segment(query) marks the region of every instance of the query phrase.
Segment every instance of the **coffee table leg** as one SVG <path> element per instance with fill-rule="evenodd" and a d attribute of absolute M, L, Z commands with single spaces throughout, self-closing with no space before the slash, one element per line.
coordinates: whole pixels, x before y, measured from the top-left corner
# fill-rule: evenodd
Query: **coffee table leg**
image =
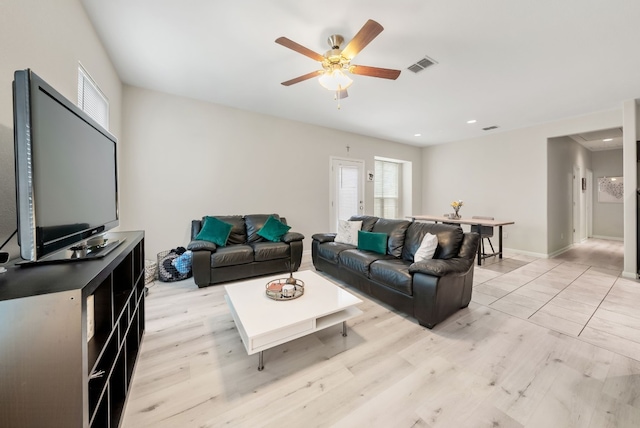
<path fill-rule="evenodd" d="M 262 371 L 264 369 L 263 358 L 263 351 L 260 351 L 259 354 L 259 360 L 258 367 L 258 371 Z"/>
<path fill-rule="evenodd" d="M 342 326 L 342 336 L 345 337 L 347 336 L 347 325 L 346 321 L 343 321 Z"/>

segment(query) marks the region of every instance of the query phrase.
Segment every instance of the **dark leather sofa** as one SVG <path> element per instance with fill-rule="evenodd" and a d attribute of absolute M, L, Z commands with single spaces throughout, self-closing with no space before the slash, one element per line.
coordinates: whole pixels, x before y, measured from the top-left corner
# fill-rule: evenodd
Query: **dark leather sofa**
<path fill-rule="evenodd" d="M 466 233 L 457 225 L 426 223 L 366 216 L 355 216 L 350 220 L 363 221 L 361 230 L 371 232 L 386 233 L 388 237 L 386 255 L 368 251 L 363 251 L 352 245 L 334 242 L 335 233 L 313 234 L 312 257 L 315 268 L 326 273 L 407 314 L 416 318 L 421 325 L 431 328 L 460 309 L 468 306 L 471 299 L 475 258 L 480 236 L 476 233 Z M 433 259 L 426 260 L 414 263 L 414 256 L 427 232 L 437 236 L 438 243 Z"/>
<path fill-rule="evenodd" d="M 270 215 L 275 217 L 286 225 L 286 219 L 275 214 L 256 214 L 250 215 L 213 216 L 218 219 L 233 226 L 225 246 L 219 247 L 215 243 L 195 239 L 202 228 L 204 219 L 191 221 L 191 241 L 187 248 L 193 251 L 192 270 L 195 283 L 201 288 L 218 283 L 281 272 L 297 271 L 301 262 L 304 236 L 299 233 L 289 231 L 281 238 L 280 242 L 271 242 L 258 235 L 258 231 L 263 227 Z"/>

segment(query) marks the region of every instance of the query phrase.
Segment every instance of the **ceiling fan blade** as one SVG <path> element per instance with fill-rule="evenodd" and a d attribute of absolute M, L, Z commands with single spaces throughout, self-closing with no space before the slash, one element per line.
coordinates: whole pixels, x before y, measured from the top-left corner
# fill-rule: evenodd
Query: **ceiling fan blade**
<path fill-rule="evenodd" d="M 281 83 L 281 84 L 285 86 L 289 86 L 318 76 L 324 71 L 314 71 L 309 73 L 295 78 Z"/>
<path fill-rule="evenodd" d="M 385 29 L 377 21 L 369 19 L 342 51 L 342 56 L 350 60 L 352 59 L 377 36 Z"/>
<path fill-rule="evenodd" d="M 348 69 L 352 74 L 369 76 L 394 80 L 397 79 L 401 72 L 400 70 L 391 69 L 374 67 L 358 65 L 353 65 Z"/>
<path fill-rule="evenodd" d="M 295 42 L 285 37 L 280 37 L 274 41 L 283 46 L 293 50 L 306 56 L 317 61 L 321 62 L 325 59 L 323 56 Z"/>

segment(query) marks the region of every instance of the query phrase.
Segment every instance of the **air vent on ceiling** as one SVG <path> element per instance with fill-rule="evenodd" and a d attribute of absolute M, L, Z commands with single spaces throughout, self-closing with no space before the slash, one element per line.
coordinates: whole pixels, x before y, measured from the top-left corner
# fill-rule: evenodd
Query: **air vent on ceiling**
<path fill-rule="evenodd" d="M 490 127 L 481 128 L 485 131 L 494 130 L 492 129 L 496 129 L 499 127 L 497 126 L 488 126 Z"/>
<path fill-rule="evenodd" d="M 437 64 L 437 62 L 425 56 L 425 57 L 421 59 L 414 64 L 410 65 L 408 68 L 411 72 L 417 73 L 435 64 Z"/>

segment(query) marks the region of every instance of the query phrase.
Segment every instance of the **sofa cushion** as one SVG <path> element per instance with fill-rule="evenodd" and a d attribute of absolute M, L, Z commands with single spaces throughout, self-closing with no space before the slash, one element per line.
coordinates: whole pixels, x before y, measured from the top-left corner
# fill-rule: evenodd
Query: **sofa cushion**
<path fill-rule="evenodd" d="M 376 261 L 371 264 L 369 270 L 371 279 L 388 287 L 394 289 L 407 295 L 413 295 L 412 276 L 409 272 L 408 268 L 410 263 L 401 259 L 394 258 L 394 259 Z"/>
<path fill-rule="evenodd" d="M 386 233 L 388 236 L 387 247 L 387 253 L 395 257 L 401 258 L 402 254 L 402 251 L 404 244 L 406 232 L 411 223 L 410 221 L 398 219 L 388 219 L 380 218 L 374 225 L 372 231 L 378 233 Z"/>
<path fill-rule="evenodd" d="M 230 215 L 226 216 L 214 216 L 218 219 L 224 222 L 232 225 L 232 228 L 229 237 L 227 241 L 227 245 L 238 244 L 245 244 L 247 241 L 247 237 L 245 224 L 244 219 L 241 215 Z"/>
<path fill-rule="evenodd" d="M 354 249 L 342 251 L 339 255 L 339 263 L 341 267 L 346 268 L 354 272 L 356 272 L 366 277 L 369 277 L 369 266 L 374 262 L 378 260 L 389 259 L 393 257 L 389 256 L 367 251 L 362 251 Z"/>
<path fill-rule="evenodd" d="M 435 223 L 417 222 L 412 222 L 409 226 L 405 235 L 405 240 L 403 248 L 402 257 L 405 261 L 413 262 L 415 254 L 420 246 L 425 235 L 431 230 L 431 226 Z"/>
<path fill-rule="evenodd" d="M 270 260 L 281 259 L 289 257 L 290 251 L 290 247 L 288 244 L 281 242 L 260 242 L 251 244 L 254 250 L 254 261 L 263 261 Z"/>
<path fill-rule="evenodd" d="M 464 236 L 464 233 L 461 227 L 457 225 L 451 225 L 437 224 L 438 228 L 434 228 L 435 233 L 438 238 L 438 247 L 433 258 L 447 260 L 458 256 Z"/>
<path fill-rule="evenodd" d="M 279 242 L 282 236 L 283 236 L 292 228 L 271 215 L 268 218 L 264 225 L 257 233 L 260 236 L 270 241 L 275 242 Z"/>
<path fill-rule="evenodd" d="M 218 246 L 221 247 L 225 246 L 230 233 L 233 226 L 230 224 L 222 221 L 215 217 L 206 216 L 201 230 L 195 238 L 195 240 L 201 240 L 213 242 Z"/>
<path fill-rule="evenodd" d="M 384 233 L 378 233 L 362 231 L 361 230 L 357 232 L 358 236 L 358 242 L 357 246 L 358 250 L 371 251 L 381 254 L 386 254 L 387 250 L 387 242 L 388 236 Z"/>
<path fill-rule="evenodd" d="M 422 242 L 420 246 L 416 252 L 414 258 L 414 262 L 423 261 L 423 260 L 432 259 L 436 251 L 438 244 L 438 240 L 437 236 L 430 233 L 427 233 L 424 237 Z"/>
<path fill-rule="evenodd" d="M 420 246 L 425 235 L 429 233 L 438 236 L 438 247 L 433 257 L 435 259 L 449 259 L 458 256 L 464 236 L 463 230 L 457 225 L 437 223 L 417 222 L 412 222 L 406 233 L 405 243 L 402 254 L 402 258 L 407 261 L 414 261 L 415 254 Z"/>
<path fill-rule="evenodd" d="M 353 221 L 339 220 L 338 231 L 333 241 L 340 243 L 344 243 L 356 246 L 358 245 L 358 231 L 360 231 L 362 227 L 362 221 Z"/>
<path fill-rule="evenodd" d="M 280 217 L 276 214 L 255 214 L 251 215 L 245 215 L 244 219 L 245 221 L 247 237 L 247 243 L 260 242 L 265 239 L 258 235 L 258 231 L 264 226 L 270 216 L 273 216 L 276 220 L 280 220 Z"/>
<path fill-rule="evenodd" d="M 319 257 L 336 264 L 338 263 L 340 253 L 346 250 L 350 250 L 356 248 L 353 246 L 348 244 L 332 242 L 326 242 L 318 244 L 317 249 L 317 254 Z"/>
<path fill-rule="evenodd" d="M 348 220 L 351 221 L 362 221 L 362 225 L 361 230 L 371 232 L 375 223 L 377 222 L 379 218 L 374 216 L 367 216 L 363 215 L 361 216 L 353 216 Z"/>
<path fill-rule="evenodd" d="M 218 248 L 216 252 L 211 254 L 211 268 L 215 268 L 227 266 L 232 266 L 254 262 L 254 251 L 252 247 L 248 245 L 234 245 L 232 246 L 222 247 Z"/>

